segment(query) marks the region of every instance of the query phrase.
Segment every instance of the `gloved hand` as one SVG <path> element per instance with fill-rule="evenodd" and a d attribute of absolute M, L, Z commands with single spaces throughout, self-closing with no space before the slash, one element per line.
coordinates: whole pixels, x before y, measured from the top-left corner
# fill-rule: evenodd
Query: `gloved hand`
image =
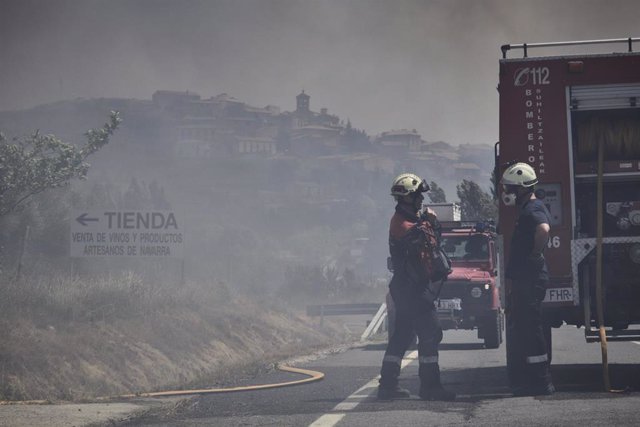
<path fill-rule="evenodd" d="M 433 224 L 436 220 L 437 222 L 437 215 L 435 211 L 428 207 L 426 207 L 423 211 L 421 215 L 422 220 L 427 220 L 431 222 Z"/>

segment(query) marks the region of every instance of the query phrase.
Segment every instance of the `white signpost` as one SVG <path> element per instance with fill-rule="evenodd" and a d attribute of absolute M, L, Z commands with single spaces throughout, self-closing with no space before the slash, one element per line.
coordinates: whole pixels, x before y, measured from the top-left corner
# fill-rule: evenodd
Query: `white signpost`
<path fill-rule="evenodd" d="M 74 212 L 70 229 L 71 233 L 70 257 L 128 257 L 151 258 L 182 258 L 184 245 L 184 231 L 174 212 L 170 211 L 80 211 Z"/>

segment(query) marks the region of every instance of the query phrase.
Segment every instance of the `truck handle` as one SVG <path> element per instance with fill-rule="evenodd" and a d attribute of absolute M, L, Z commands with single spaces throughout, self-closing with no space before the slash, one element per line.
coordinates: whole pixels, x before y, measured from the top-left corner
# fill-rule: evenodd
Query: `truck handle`
<path fill-rule="evenodd" d="M 500 165 L 499 161 L 500 149 L 500 143 L 499 141 L 494 144 L 494 177 L 495 183 L 494 181 L 495 189 L 495 196 L 497 199 L 499 190 L 498 189 L 500 182 Z"/>
<path fill-rule="evenodd" d="M 577 41 L 552 42 L 540 43 L 506 44 L 501 46 L 502 55 L 503 59 L 506 59 L 508 51 L 514 49 L 522 49 L 524 58 L 528 58 L 528 48 L 551 47 L 585 45 L 607 44 L 620 43 L 626 42 L 628 46 L 628 51 L 629 53 L 633 52 L 632 47 L 633 42 L 640 41 L 640 38 L 636 37 L 630 37 L 626 38 L 608 39 Z"/>

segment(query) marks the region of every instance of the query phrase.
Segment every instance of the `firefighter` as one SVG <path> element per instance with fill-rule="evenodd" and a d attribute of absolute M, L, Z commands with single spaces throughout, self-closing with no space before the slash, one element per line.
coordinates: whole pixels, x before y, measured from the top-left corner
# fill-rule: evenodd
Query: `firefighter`
<path fill-rule="evenodd" d="M 514 395 L 552 395 L 555 390 L 551 380 L 546 340 L 543 331 L 543 322 L 541 312 L 541 303 L 544 298 L 549 277 L 544 254 L 544 250 L 548 243 L 550 226 L 550 214 L 543 202 L 536 198 L 534 190 L 538 181 L 534 169 L 526 163 L 515 163 L 506 169 L 502 177 L 503 193 L 502 198 L 506 206 L 517 206 L 519 214 L 512 237 L 509 258 L 506 270 L 506 278 L 511 280 L 510 305 L 509 309 L 513 340 L 510 379 Z"/>
<path fill-rule="evenodd" d="M 379 399 L 406 398 L 410 396 L 409 391 L 400 387 L 398 382 L 403 356 L 417 334 L 418 339 L 420 390 L 419 395 L 422 400 L 455 400 L 455 393 L 443 389 L 440 380 L 440 372 L 438 362 L 438 346 L 443 336 L 435 308 L 433 291 L 429 286 L 428 276 L 430 263 L 425 244 L 438 244 L 434 225 L 438 224 L 433 211 L 422 212 L 423 193 L 429 191 L 426 181 L 414 174 L 404 173 L 394 179 L 391 190 L 391 194 L 397 202 L 394 214 L 390 221 L 389 244 L 393 273 L 389 287 L 395 308 L 395 327 L 390 339 L 383 359 L 377 395 Z"/>

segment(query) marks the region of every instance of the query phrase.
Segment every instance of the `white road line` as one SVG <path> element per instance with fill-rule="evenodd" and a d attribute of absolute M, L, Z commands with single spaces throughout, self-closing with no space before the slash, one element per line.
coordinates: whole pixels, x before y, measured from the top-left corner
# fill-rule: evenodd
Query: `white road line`
<path fill-rule="evenodd" d="M 378 376 L 368 382 L 334 407 L 331 411 L 333 413 L 324 414 L 308 427 L 333 427 L 346 416 L 346 411 L 352 410 L 372 394 L 372 390 L 364 394 L 363 391 L 376 388 L 378 384 L 379 376 Z M 401 370 L 417 358 L 418 352 L 414 350 L 403 358 L 401 365 Z"/>
<path fill-rule="evenodd" d="M 338 413 L 334 414 L 327 414 L 323 415 L 308 427 L 332 427 L 336 425 L 340 420 L 346 416 L 346 413 Z"/>
<path fill-rule="evenodd" d="M 640 345 L 640 342 L 638 341 L 631 341 L 634 343 Z"/>

